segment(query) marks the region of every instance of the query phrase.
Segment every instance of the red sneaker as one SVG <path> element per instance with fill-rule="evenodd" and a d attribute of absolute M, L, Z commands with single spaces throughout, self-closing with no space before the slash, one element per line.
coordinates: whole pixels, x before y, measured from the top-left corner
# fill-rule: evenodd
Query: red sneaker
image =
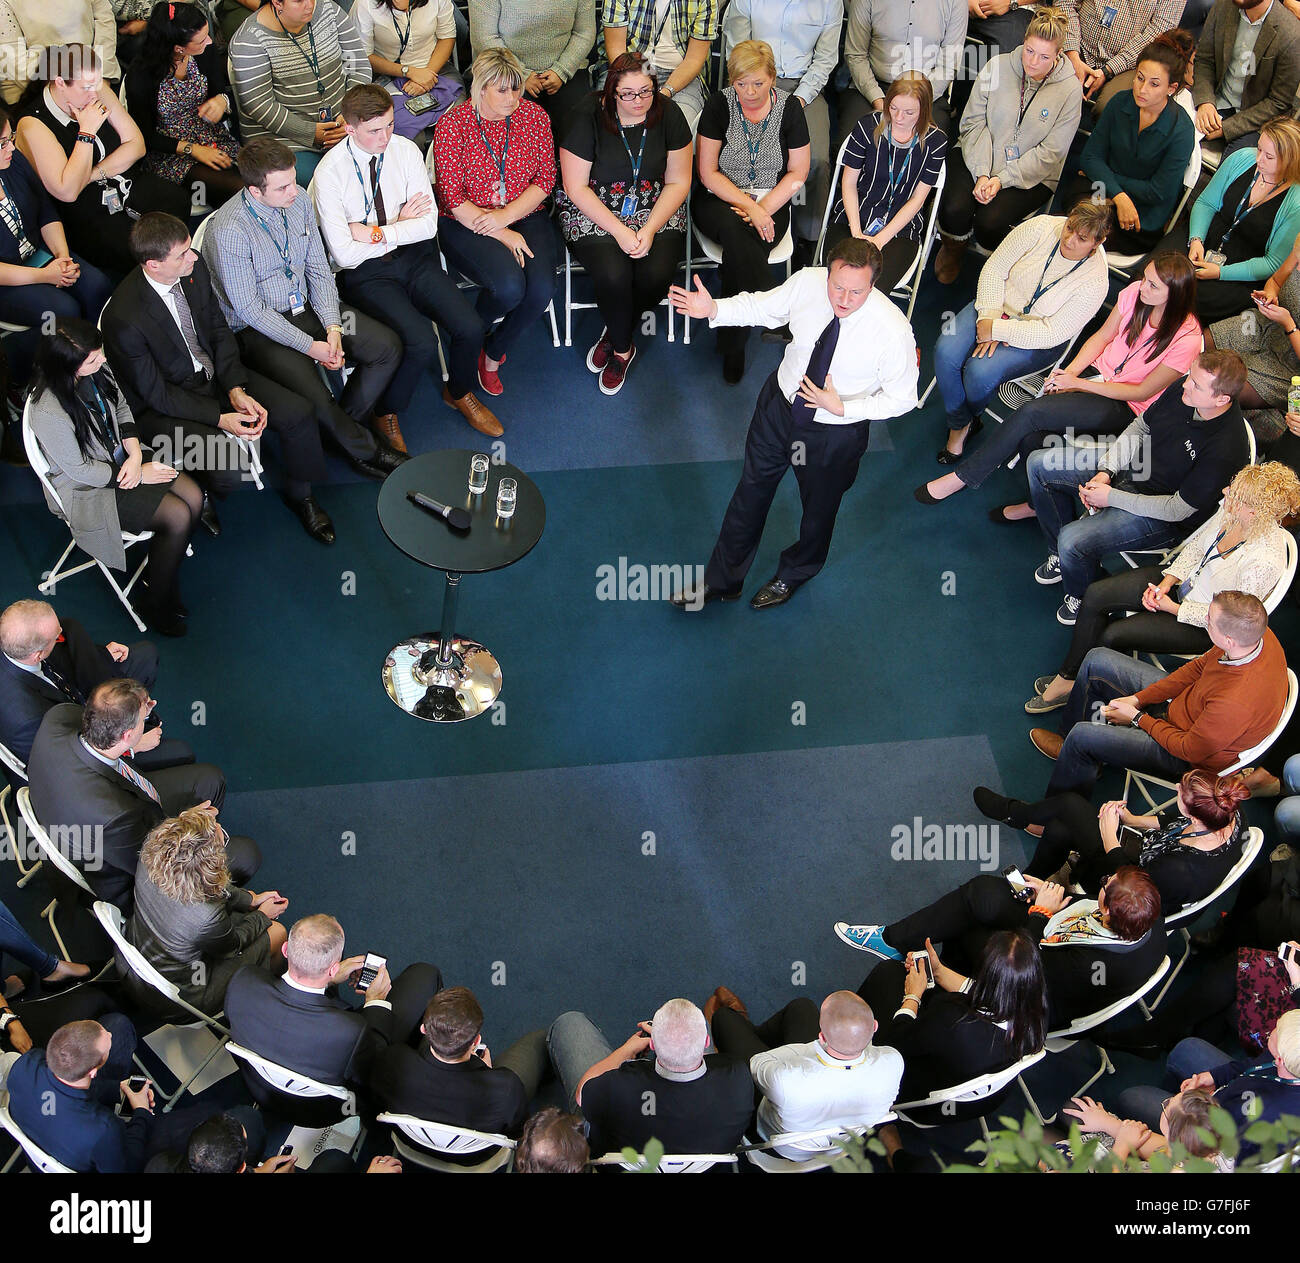
<path fill-rule="evenodd" d="M 599 374 L 603 371 L 610 358 L 611 350 L 607 329 L 602 329 L 602 333 L 596 343 L 589 351 L 586 358 L 587 367 L 591 372 Z"/>
<path fill-rule="evenodd" d="M 636 351 L 634 346 L 627 360 L 623 360 L 611 350 L 599 380 L 599 389 L 607 395 L 616 395 L 623 386 L 628 368 L 636 356 Z"/>
<path fill-rule="evenodd" d="M 486 356 L 485 351 L 481 350 L 478 359 L 477 374 L 480 385 L 484 392 L 492 396 L 500 396 L 503 392 L 503 387 L 498 374 L 499 367 L 507 361 L 505 356 L 499 361 L 498 370 L 489 370 L 486 365 Z"/>

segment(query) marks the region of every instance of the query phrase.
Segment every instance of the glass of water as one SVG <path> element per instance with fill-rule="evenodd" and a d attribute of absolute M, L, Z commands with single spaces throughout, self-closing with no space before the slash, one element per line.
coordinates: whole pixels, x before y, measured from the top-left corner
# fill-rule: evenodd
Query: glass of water
<path fill-rule="evenodd" d="M 517 483 L 515 479 L 503 476 L 498 483 L 496 506 L 497 517 L 504 519 L 509 519 L 515 510 L 517 497 Z"/>
<path fill-rule="evenodd" d="M 469 491 L 473 494 L 481 494 L 486 490 L 489 467 L 489 459 L 487 455 L 481 454 L 474 454 L 471 459 L 468 486 Z"/>

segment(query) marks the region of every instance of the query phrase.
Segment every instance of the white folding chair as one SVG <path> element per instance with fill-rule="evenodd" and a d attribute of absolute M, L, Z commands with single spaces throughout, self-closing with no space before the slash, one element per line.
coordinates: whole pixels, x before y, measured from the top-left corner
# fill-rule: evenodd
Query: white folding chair
<path fill-rule="evenodd" d="M 1173 213 L 1164 225 L 1163 233 L 1170 232 L 1183 212 L 1199 179 L 1202 168 L 1202 140 L 1199 132 L 1194 130 L 1194 146 L 1183 175 L 1183 191 Z M 1133 279 L 1132 269 L 1146 254 L 1125 255 L 1119 254 L 1108 254 L 1108 265 L 1110 272 L 1125 279 Z"/>
<path fill-rule="evenodd" d="M 123 915 L 119 909 L 100 899 L 93 904 L 94 915 L 113 943 L 119 960 L 141 982 L 161 995 L 168 1004 L 191 1015 L 196 1021 L 182 1025 L 163 1025 L 146 1037 L 146 1042 L 180 1084 L 167 1099 L 162 1112 L 169 1112 L 176 1102 L 217 1058 L 229 1041 L 229 1031 L 217 1019 L 202 1012 L 183 998 L 177 985 L 163 977 L 157 970 L 125 936 Z M 235 1069 L 232 1062 L 216 1079 L 224 1078 Z"/>
<path fill-rule="evenodd" d="M 491 1173 L 510 1166 L 517 1142 L 503 1135 L 437 1123 L 409 1115 L 386 1112 L 378 1115 L 377 1122 L 393 1127 L 393 1145 L 398 1156 L 425 1168 L 447 1173 Z M 462 1164 L 438 1158 L 437 1154 L 465 1156 L 484 1152 L 484 1159 L 474 1164 Z"/>
<path fill-rule="evenodd" d="M 0 791 L 0 821 L 8 838 L 12 853 L 20 873 L 20 877 L 16 884 L 18 888 L 23 888 L 41 867 L 41 860 L 29 865 L 24 862 L 24 851 L 9 815 L 8 804 L 12 786 L 7 783 Z M 6 745 L 0 744 L 0 764 L 26 782 L 26 772 L 25 765 Z"/>
<path fill-rule="evenodd" d="M 1287 594 L 1294 580 L 1297 568 L 1298 551 L 1296 538 L 1291 531 L 1283 531 L 1286 560 L 1284 571 L 1264 601 L 1266 612 L 1272 614 Z"/>
<path fill-rule="evenodd" d="M 930 1128 L 940 1124 L 920 1122 L 910 1116 L 909 1111 L 915 1112 L 935 1106 L 942 1107 L 946 1104 L 967 1105 L 983 1102 L 989 1103 L 978 1119 L 982 1132 L 987 1140 L 989 1132 L 984 1116 L 1000 1095 L 1026 1071 L 1046 1057 L 1048 1049 L 1044 1047 L 1019 1059 L 1009 1067 L 982 1075 L 945 1089 L 938 1089 L 922 1100 L 895 1104 L 894 1112 L 907 1123 L 919 1128 Z M 969 1117 L 969 1113 L 963 1112 L 963 1117 Z"/>
<path fill-rule="evenodd" d="M 840 1126 L 807 1131 L 777 1134 L 758 1144 L 745 1144 L 739 1148 L 750 1164 L 768 1174 L 790 1174 L 811 1173 L 829 1168 L 844 1155 L 845 1150 L 840 1141 L 859 1140 L 876 1129 L 896 1120 L 897 1116 L 892 1110 L 872 1124 Z M 808 1158 L 792 1159 L 774 1152 L 779 1147 L 808 1148 Z"/>
<path fill-rule="evenodd" d="M 29 836 L 33 839 L 45 858 L 82 893 L 93 901 L 93 892 L 80 871 L 66 854 L 51 838 L 47 831 L 37 819 L 30 802 L 29 788 L 25 786 L 16 791 L 15 800 Z M 57 928 L 55 917 L 59 904 L 57 896 L 41 911 L 41 917 L 48 922 L 53 937 L 59 949 L 61 959 L 68 960 L 72 958 Z"/>
<path fill-rule="evenodd" d="M 734 1170 L 739 1170 L 739 1156 L 735 1153 L 721 1154 L 665 1154 L 660 1160 L 655 1172 L 662 1174 L 690 1174 L 701 1173 L 721 1164 L 730 1164 Z M 590 1160 L 588 1165 L 592 1167 L 617 1166 L 626 1171 L 638 1171 L 638 1165 L 626 1162 L 621 1154 L 611 1153 Z M 644 1154 L 637 1154 L 637 1163 L 644 1163 Z"/>
<path fill-rule="evenodd" d="M 1157 813 L 1176 802 L 1177 784 L 1154 774 L 1127 769 L 1125 775 L 1123 799 L 1128 802 L 1133 786 L 1138 789 L 1152 814 Z M 1281 716 L 1275 728 L 1257 745 L 1242 753 L 1235 763 L 1219 772 L 1219 776 L 1226 776 L 1256 764 L 1284 731 L 1295 710 L 1299 688 L 1295 671 L 1287 668 L 1287 696 Z M 1168 797 L 1157 803 L 1148 786 L 1159 786 L 1171 792 Z"/>
<path fill-rule="evenodd" d="M 41 1173 L 62 1174 L 75 1174 L 74 1170 L 59 1162 L 40 1147 L 25 1133 L 13 1119 L 9 1111 L 10 1097 L 8 1091 L 0 1086 L 0 1126 L 19 1146 L 33 1170 Z M 6 1076 L 9 1065 L 19 1055 L 13 1052 L 0 1058 Z M 16 1162 L 12 1158 L 3 1169 L 7 1173 Z"/>
<path fill-rule="evenodd" d="M 1066 1028 L 1048 1033 L 1045 1046 L 1047 1052 L 1060 1053 L 1073 1046 L 1083 1034 L 1104 1024 L 1141 1000 L 1146 993 L 1161 980 L 1170 967 L 1169 957 L 1165 955 L 1150 977 L 1131 993 L 1090 1014 L 1077 1018 Z M 1069 1094 L 1070 1097 L 1082 1095 L 1105 1074 L 1114 1073 L 1115 1069 L 1105 1048 L 1098 1045 L 1101 1061 L 1099 1068 L 1080 1088 Z M 1048 1118 L 1044 1117 L 1022 1074 L 1017 1080 L 1036 1119 L 1045 1124 L 1054 1120 L 1055 1114 Z"/>
<path fill-rule="evenodd" d="M 1164 917 L 1166 931 L 1176 930 L 1183 943 L 1182 954 L 1157 994 L 1149 1003 L 1145 999 L 1139 1000 L 1139 1006 L 1148 1018 L 1162 1001 L 1190 956 L 1191 950 L 1190 926 L 1205 909 L 1219 900 L 1235 886 L 1254 862 L 1262 849 L 1264 838 L 1261 828 L 1248 828 L 1242 843 L 1242 854 L 1222 881 L 1209 895 Z"/>
<path fill-rule="evenodd" d="M 572 278 L 575 273 L 581 275 L 585 274 L 585 269 L 574 260 L 567 243 L 565 243 L 564 275 L 565 329 L 564 345 L 568 347 L 572 345 L 572 312 L 576 310 L 595 309 L 599 306 L 595 301 L 581 302 L 574 299 L 572 293 Z M 676 342 L 675 329 L 675 311 L 670 300 L 667 296 L 656 305 L 667 308 L 667 341 L 671 343 Z M 686 236 L 689 241 L 690 210 L 688 197 L 686 204 L 688 230 Z M 689 252 L 685 261 L 689 269 Z"/>

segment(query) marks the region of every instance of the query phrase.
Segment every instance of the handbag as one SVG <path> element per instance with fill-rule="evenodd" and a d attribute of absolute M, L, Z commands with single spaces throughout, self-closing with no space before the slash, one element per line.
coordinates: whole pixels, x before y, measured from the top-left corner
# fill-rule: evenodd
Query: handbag
<path fill-rule="evenodd" d="M 1233 1016 L 1238 1039 L 1245 1048 L 1257 1052 L 1265 1050 L 1268 1038 L 1279 1017 L 1293 1007 L 1289 976 L 1274 950 L 1244 947 L 1237 952 L 1236 992 L 1233 1007 Z"/>

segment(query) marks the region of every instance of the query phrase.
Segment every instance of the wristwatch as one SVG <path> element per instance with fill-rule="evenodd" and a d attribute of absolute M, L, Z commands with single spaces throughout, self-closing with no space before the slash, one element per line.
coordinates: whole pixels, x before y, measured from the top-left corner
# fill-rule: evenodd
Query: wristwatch
<path fill-rule="evenodd" d="M 1140 729 L 1140 720 L 1142 716 L 1142 712 L 1139 710 L 1130 722 L 1130 726 L 1136 729 Z"/>
<path fill-rule="evenodd" d="M 673 91 L 670 86 L 665 85 L 661 90 L 661 93 L 668 98 L 671 99 L 673 95 Z"/>
<path fill-rule="evenodd" d="M 404 64 L 400 66 L 401 73 L 404 78 L 409 78 L 410 74 L 409 66 Z"/>
<path fill-rule="evenodd" d="M 370 236 L 371 243 L 383 243 L 385 239 L 383 228 L 380 225 L 372 226 Z"/>
<path fill-rule="evenodd" d="M 183 155 L 188 156 L 192 155 L 193 146 L 192 142 L 187 142 L 184 143 L 182 150 Z"/>
<path fill-rule="evenodd" d="M 9 1025 L 19 1020 L 16 1013 L 6 1008 L 6 1009 L 0 1012 L 0 1033 L 5 1032 Z"/>

